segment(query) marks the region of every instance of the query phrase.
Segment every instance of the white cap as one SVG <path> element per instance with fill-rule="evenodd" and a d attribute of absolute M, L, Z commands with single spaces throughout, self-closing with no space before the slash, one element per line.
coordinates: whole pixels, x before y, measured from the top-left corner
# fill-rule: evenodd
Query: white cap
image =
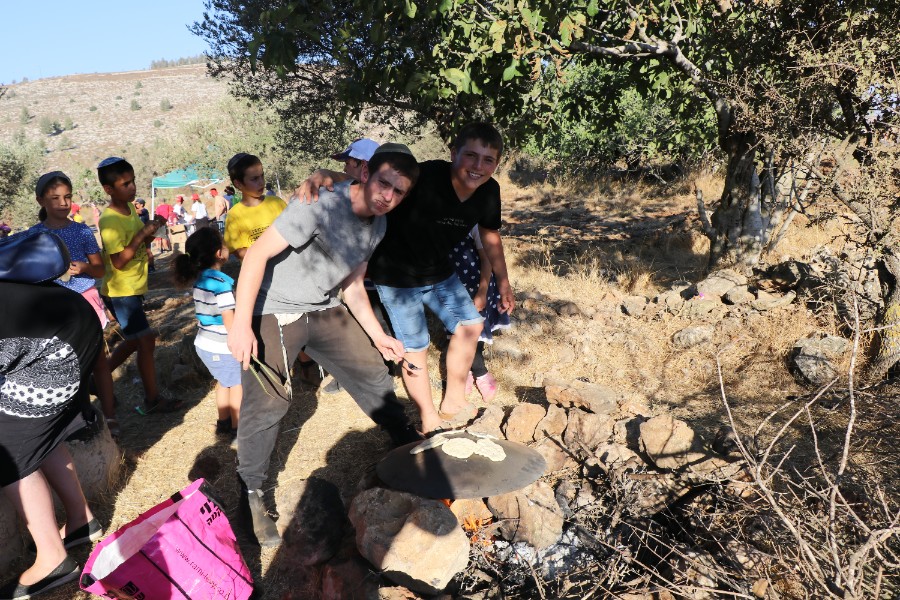
<path fill-rule="evenodd" d="M 367 138 L 361 138 L 351 143 L 343 152 L 332 155 L 331 159 L 342 161 L 352 158 L 366 161 L 370 160 L 374 152 L 380 145 L 376 142 Z"/>

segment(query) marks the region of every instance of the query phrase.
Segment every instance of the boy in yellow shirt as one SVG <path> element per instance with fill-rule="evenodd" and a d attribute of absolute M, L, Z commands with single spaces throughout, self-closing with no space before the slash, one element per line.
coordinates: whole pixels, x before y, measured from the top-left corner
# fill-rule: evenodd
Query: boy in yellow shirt
<path fill-rule="evenodd" d="M 226 220 L 224 236 L 226 245 L 231 253 L 242 259 L 248 248 L 272 223 L 286 207 L 286 203 L 278 196 L 266 196 L 265 181 L 262 163 L 257 156 L 245 153 L 238 153 L 228 163 L 228 173 L 234 185 L 242 194 L 242 199 L 229 210 Z"/>
<path fill-rule="evenodd" d="M 140 412 L 177 410 L 181 403 L 163 396 L 158 390 L 154 356 L 156 336 L 148 321 L 143 308 L 143 296 L 148 288 L 148 272 L 150 257 L 147 249 L 161 223 L 158 219 L 151 220 L 146 225 L 142 223 L 132 203 L 136 194 L 134 169 L 125 159 L 110 156 L 98 165 L 98 178 L 104 190 L 110 197 L 110 204 L 102 213 L 99 220 L 100 235 L 103 243 L 102 255 L 105 266 L 105 275 L 102 283 L 101 292 L 120 325 L 124 339 L 109 356 L 110 369 L 114 370 L 137 351 L 137 365 L 145 393 L 144 406 L 138 408 Z"/>

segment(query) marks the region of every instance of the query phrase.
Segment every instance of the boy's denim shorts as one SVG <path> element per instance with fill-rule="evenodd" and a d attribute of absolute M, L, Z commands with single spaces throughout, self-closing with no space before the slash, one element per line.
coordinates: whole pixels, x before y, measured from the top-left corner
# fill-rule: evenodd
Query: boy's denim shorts
<path fill-rule="evenodd" d="M 121 328 L 124 339 L 129 340 L 136 339 L 153 333 L 150 326 L 143 308 L 143 296 L 123 296 L 104 299 L 118 322 Z"/>
<path fill-rule="evenodd" d="M 223 354 L 211 352 L 200 348 L 194 347 L 197 353 L 203 363 L 208 369 L 216 381 L 224 388 L 230 388 L 241 384 L 241 364 L 230 354 Z"/>
<path fill-rule="evenodd" d="M 424 307 L 426 306 L 440 319 L 447 331 L 454 333 L 458 325 L 474 325 L 483 323 L 484 318 L 477 311 L 471 298 L 455 273 L 448 278 L 438 283 L 421 287 L 403 288 L 376 285 L 379 296 L 386 309 L 394 331 L 394 336 L 403 343 L 407 352 L 415 352 L 427 349 L 430 341 Z"/>

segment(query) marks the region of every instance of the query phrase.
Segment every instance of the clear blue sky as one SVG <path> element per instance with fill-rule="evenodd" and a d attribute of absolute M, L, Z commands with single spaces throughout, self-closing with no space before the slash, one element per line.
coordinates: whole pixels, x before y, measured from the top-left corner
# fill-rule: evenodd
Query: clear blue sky
<path fill-rule="evenodd" d="M 156 59 L 174 59 L 200 54 L 207 49 L 202 39 L 188 32 L 187 26 L 202 17 L 204 0 L 4 0 L 0 28 L 0 83 L 7 83 L 27 77 L 32 80 L 78 73 L 111 72 L 145 69 Z"/>

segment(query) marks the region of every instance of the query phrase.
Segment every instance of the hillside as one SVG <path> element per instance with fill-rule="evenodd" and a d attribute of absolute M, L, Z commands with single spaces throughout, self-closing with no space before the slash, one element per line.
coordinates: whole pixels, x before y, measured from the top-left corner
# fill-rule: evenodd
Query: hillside
<path fill-rule="evenodd" d="M 218 102 L 227 96 L 227 84 L 207 76 L 204 64 L 162 69 L 113 73 L 86 74 L 44 79 L 11 85 L 0 103 L 0 141 L 8 142 L 21 133 L 31 140 L 43 140 L 48 151 L 46 158 L 47 168 L 69 168 L 77 164 L 94 164 L 104 157 L 148 144 L 157 138 L 165 138 L 193 119 L 210 116 Z M 50 136 L 40 130 L 42 119 L 54 120 L 63 125 L 70 118 L 74 127 Z M 171 109 L 163 110 L 162 105 L 164 99 L 171 104 Z M 23 108 L 31 116 L 23 123 Z M 132 110 L 132 102 L 136 102 L 140 109 Z"/>

